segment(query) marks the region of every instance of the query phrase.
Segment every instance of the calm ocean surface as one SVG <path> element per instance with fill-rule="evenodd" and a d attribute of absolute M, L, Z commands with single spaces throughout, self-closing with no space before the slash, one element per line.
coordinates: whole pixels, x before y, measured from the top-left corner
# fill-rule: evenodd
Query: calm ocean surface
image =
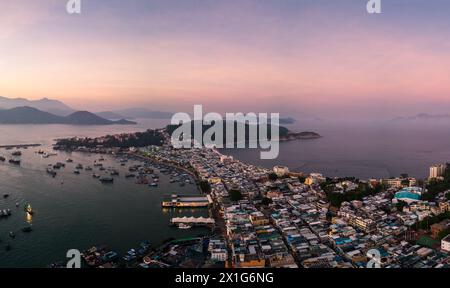
<path fill-rule="evenodd" d="M 160 204 L 163 195 L 169 193 L 197 193 L 194 184 L 181 187 L 176 183 L 169 183 L 169 176 L 161 175 L 160 186 L 156 188 L 135 184 L 133 179 L 124 179 L 125 169 L 112 158 L 107 157 L 104 165 L 118 168 L 121 174 L 112 185 L 103 185 L 91 176 L 92 172 L 82 171 L 80 176 L 73 173 L 76 164 L 91 165 L 98 156 L 79 153 L 68 154 L 60 152 L 58 156 L 45 159 L 35 153 L 39 148 L 22 149 L 22 163 L 20 167 L 0 162 L 0 196 L 7 193 L 11 196 L 6 199 L 0 198 L 0 209 L 11 209 L 13 214 L 9 219 L 0 219 L 0 267 L 43 267 L 52 262 L 64 259 L 67 250 L 74 248 L 83 250 L 94 245 L 104 244 L 116 251 L 122 253 L 136 246 L 143 240 L 149 240 L 154 245 L 160 245 L 166 238 L 194 236 L 204 233 L 202 229 L 181 230 L 168 226 L 171 217 L 182 215 L 206 216 L 206 210 L 162 210 Z M 275 160 L 260 160 L 258 150 L 223 150 L 239 159 L 253 164 L 269 167 L 279 164 L 289 166 L 292 170 L 308 172 L 321 172 L 329 176 L 354 176 L 362 178 L 398 176 L 402 172 L 418 177 L 426 177 L 430 164 L 450 161 L 450 125 L 377 125 L 355 126 L 314 123 L 309 125 L 285 125 L 293 131 L 313 130 L 322 135 L 322 139 L 286 142 L 281 144 L 280 157 Z M 43 144 L 48 151 L 55 138 L 74 136 L 98 136 L 123 132 L 141 131 L 147 128 L 161 128 L 167 121 L 144 121 L 135 126 L 85 126 L 49 125 L 0 125 L 0 145 L 8 144 L 35 143 Z M 75 161 L 59 172 L 56 178 L 49 177 L 45 171 L 47 165 L 59 161 L 64 162 L 67 157 Z M 27 219 L 22 206 L 29 202 L 36 213 L 32 219 Z M 27 221 L 32 223 L 34 231 L 28 235 L 19 230 L 26 225 Z M 0 154 L 9 157 L 12 150 L 0 149 Z M 9 231 L 15 231 L 17 236 L 12 240 L 8 235 Z M 4 249 L 8 242 L 12 247 L 11 252 Z M 20 203 L 19 209 L 14 206 L 16 202 Z"/>
<path fill-rule="evenodd" d="M 403 173 L 407 173 L 411 176 L 422 178 L 428 177 L 429 167 L 436 163 L 450 162 L 450 122 L 430 123 L 411 123 L 403 124 L 392 122 L 385 122 L 355 125 L 345 124 L 319 123 L 284 125 L 292 131 L 312 131 L 317 132 L 324 137 L 319 139 L 285 142 L 280 144 L 280 153 L 278 158 L 274 160 L 260 160 L 258 150 L 240 149 L 224 150 L 223 152 L 232 155 L 238 159 L 257 165 L 270 168 L 276 165 L 287 165 L 291 170 L 309 173 L 314 172 L 319 172 L 329 176 L 353 176 L 363 179 L 387 177 L 396 177 Z"/>
<path fill-rule="evenodd" d="M 78 135 L 83 136 L 98 136 L 110 133 L 143 130 L 141 126 L 92 126 L 88 127 L 56 125 L 0 125 L 0 144 L 35 143 L 43 143 L 45 147 L 22 149 L 22 166 L 16 166 L 0 162 L 0 209 L 11 209 L 13 215 L 7 219 L 0 219 L 0 267 L 42 267 L 59 260 L 64 260 L 67 250 L 74 248 L 83 250 L 95 245 L 106 245 L 123 255 L 128 250 L 137 246 L 144 240 L 148 240 L 156 247 L 166 239 L 194 236 L 208 232 L 204 228 L 184 230 L 169 226 L 170 218 L 181 216 L 207 216 L 207 209 L 187 210 L 164 210 L 160 207 L 163 194 L 174 193 L 194 194 L 198 191 L 195 185 L 180 187 L 178 183 L 169 183 L 169 175 L 160 174 L 160 186 L 156 188 L 135 184 L 135 179 L 126 179 L 124 175 L 128 166 L 122 168 L 115 158 L 105 156 L 104 167 L 116 167 L 120 173 L 113 184 L 104 185 L 92 177 L 92 172 L 83 170 L 80 175 L 74 175 L 75 166 L 79 163 L 92 166 L 98 155 L 58 152 L 58 156 L 44 159 L 34 152 L 42 148 L 48 152 L 54 138 Z M 46 174 L 46 165 L 64 161 L 68 158 L 74 159 L 74 163 L 66 163 L 66 168 L 61 169 L 55 179 Z M 30 203 L 35 213 L 32 219 L 28 219 L 23 209 L 25 203 Z M 33 224 L 33 232 L 24 234 L 21 230 L 28 222 Z M 0 154 L 10 158 L 11 150 L 0 149 Z M 163 124 L 155 122 L 146 123 L 146 127 L 159 127 Z M 14 231 L 17 236 L 13 239 L 9 238 L 9 231 Z M 6 252 L 5 247 L 9 243 L 13 249 Z M 9 199 L 2 198 L 5 193 L 10 194 Z M 16 202 L 20 203 L 19 208 L 14 207 Z"/>

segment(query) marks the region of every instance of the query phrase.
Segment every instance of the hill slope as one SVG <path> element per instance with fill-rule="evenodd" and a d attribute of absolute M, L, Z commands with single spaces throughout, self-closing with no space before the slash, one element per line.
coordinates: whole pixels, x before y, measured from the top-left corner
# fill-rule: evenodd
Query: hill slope
<path fill-rule="evenodd" d="M 51 113 L 60 116 L 64 116 L 74 112 L 75 110 L 60 101 L 51 99 L 45 98 L 38 100 L 29 100 L 22 98 L 9 98 L 0 96 L 0 109 L 10 109 L 20 107 L 25 107 L 25 106 L 37 109 L 42 111 Z"/>
<path fill-rule="evenodd" d="M 65 117 L 59 116 L 30 107 L 19 107 L 5 110 L 0 110 L 0 124 L 59 124 L 82 125 L 114 125 L 112 124 L 124 125 L 137 124 L 134 122 L 125 120 L 113 121 L 108 120 L 86 111 L 81 111 L 75 112 Z"/>

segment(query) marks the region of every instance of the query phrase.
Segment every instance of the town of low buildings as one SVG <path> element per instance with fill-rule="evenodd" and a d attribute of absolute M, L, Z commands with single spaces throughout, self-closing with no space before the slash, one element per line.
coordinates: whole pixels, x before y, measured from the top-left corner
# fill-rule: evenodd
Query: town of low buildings
<path fill-rule="evenodd" d="M 153 151 L 151 157 L 158 160 L 183 166 L 197 175 L 200 181 L 208 181 L 211 187 L 210 196 L 213 202 L 211 209 L 220 224 L 220 239 L 211 239 L 208 248 L 211 261 L 222 263 L 223 267 L 244 268 L 285 267 L 302 267 L 306 268 L 323 267 L 330 268 L 353 267 L 366 267 L 371 257 L 368 253 L 374 249 L 379 252 L 379 262 L 382 267 L 392 268 L 397 267 L 419 268 L 428 267 L 450 267 L 449 235 L 440 243 L 435 232 L 428 235 L 422 235 L 414 228 L 417 223 L 432 216 L 449 211 L 449 201 L 441 194 L 436 201 L 419 201 L 422 188 L 416 187 L 417 181 L 413 178 L 393 178 L 367 181 L 370 185 L 383 184 L 385 189 L 378 193 L 361 199 L 342 203 L 340 207 L 331 207 L 326 194 L 321 188 L 320 184 L 326 181 L 326 177 L 318 173 L 313 173 L 299 177 L 300 173 L 291 173 L 287 167 L 277 166 L 271 170 L 246 164 L 208 148 L 190 149 L 173 149 L 168 145 Z M 347 193 L 358 188 L 358 182 L 347 180 L 335 183 L 335 193 Z M 230 190 L 239 190 L 244 198 L 238 201 L 230 201 Z M 434 241 L 429 246 L 416 244 L 419 237 L 429 237 Z M 400 211 L 395 205 L 403 199 L 409 197 L 405 207 Z M 273 172 L 279 177 L 275 180 L 267 176 Z"/>
<path fill-rule="evenodd" d="M 426 188 L 419 187 L 416 179 L 406 176 L 397 178 L 360 180 L 352 178 L 330 180 L 320 173 L 303 174 L 291 172 L 287 167 L 279 166 L 268 169 L 244 163 L 211 148 L 175 149 L 167 145 L 129 150 L 131 154 L 183 169 L 196 177 L 199 182 L 208 182 L 211 189 L 207 193 L 211 217 L 215 219 L 215 231 L 204 244 L 203 239 L 188 239 L 183 246 L 178 241 L 165 247 L 156 257 L 142 267 L 210 267 L 255 268 L 273 267 L 282 268 L 346 268 L 366 267 L 376 254 L 376 263 L 385 268 L 417 268 L 450 267 L 450 236 L 439 238 L 450 229 L 449 221 L 445 220 L 435 223 L 427 230 L 418 229 L 419 223 L 450 211 L 450 203 L 444 192 L 439 194 L 432 200 L 420 200 Z M 339 207 L 332 206 L 326 191 L 321 186 L 332 182 L 333 193 L 337 193 L 341 196 L 357 191 L 362 184 L 372 187 L 384 187 L 376 193 L 356 199 L 342 202 Z M 442 166 L 432 166 L 430 170 L 430 178 L 436 179 L 443 176 Z M 231 195 L 233 191 L 239 191 L 242 197 L 233 201 Z M 205 252 L 208 256 L 204 259 Z"/>

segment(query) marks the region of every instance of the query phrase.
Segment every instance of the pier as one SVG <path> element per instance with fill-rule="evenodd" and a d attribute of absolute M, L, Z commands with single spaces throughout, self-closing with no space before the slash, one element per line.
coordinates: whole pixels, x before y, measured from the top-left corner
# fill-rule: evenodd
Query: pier
<path fill-rule="evenodd" d="M 208 207 L 211 203 L 212 205 L 212 200 L 210 196 L 208 195 L 183 195 L 171 194 L 173 195 L 168 195 L 164 196 L 164 198 L 162 202 L 162 207 L 184 208 L 185 207 L 191 208 L 202 207 Z"/>
<path fill-rule="evenodd" d="M 0 148 L 8 149 L 15 148 L 25 148 L 38 147 L 42 145 L 40 144 L 16 144 L 14 145 L 0 145 Z"/>
<path fill-rule="evenodd" d="M 183 224 L 197 226 L 212 226 L 215 224 L 215 220 L 213 218 L 195 217 L 188 217 L 184 216 L 186 217 L 176 217 L 172 218 L 170 222 L 171 222 L 172 225 L 176 225 Z"/>

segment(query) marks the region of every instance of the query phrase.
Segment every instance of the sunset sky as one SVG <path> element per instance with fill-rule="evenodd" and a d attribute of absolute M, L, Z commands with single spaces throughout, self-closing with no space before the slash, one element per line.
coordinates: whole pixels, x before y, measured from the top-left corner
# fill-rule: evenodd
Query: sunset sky
<path fill-rule="evenodd" d="M 450 0 L 383 0 L 383 14 L 371 15 L 366 12 L 366 0 L 160 0 L 82 0 L 82 15 L 68 15 L 65 10 L 66 0 L 0 0 L 0 95 L 13 98 L 18 97 L 37 99 L 45 97 L 58 99 L 78 109 L 103 110 L 137 106 L 170 111 L 191 111 L 193 104 L 204 104 L 208 110 L 221 112 L 270 111 L 293 115 L 312 115 L 320 117 L 391 117 L 397 115 L 409 115 L 420 112 L 442 113 L 450 110 Z"/>

